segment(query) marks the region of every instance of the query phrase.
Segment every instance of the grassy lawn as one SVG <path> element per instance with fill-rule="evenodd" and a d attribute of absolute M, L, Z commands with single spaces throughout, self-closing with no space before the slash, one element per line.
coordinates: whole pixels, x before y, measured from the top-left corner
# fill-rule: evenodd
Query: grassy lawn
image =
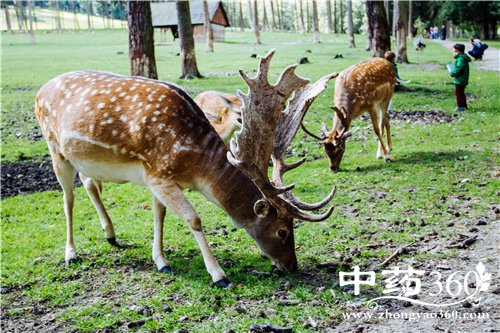
<path fill-rule="evenodd" d="M 172 331 L 186 329 L 190 332 L 247 332 L 252 323 L 292 326 L 295 331 L 309 331 L 302 325 L 310 317 L 317 321 L 321 329 L 338 324 L 348 301 L 362 301 L 363 295 L 354 297 L 348 289 L 338 286 L 338 272 L 325 268 L 320 263 L 341 263 L 348 271 L 355 264 L 365 267 L 384 260 L 397 246 L 424 241 L 431 234 L 444 243 L 482 218 L 488 220 L 492 205 L 498 204 L 499 80 L 498 71 L 475 71 L 473 63 L 470 84 L 466 89 L 470 110 L 456 114 L 452 81 L 444 66 L 452 58 L 451 51 L 429 41 L 425 51 L 418 55 L 410 48 L 410 65 L 399 65 L 400 76 L 412 82 L 394 95 L 393 108 L 395 114 L 441 112 L 434 118 L 452 121 L 392 121 L 393 162 L 387 164 L 375 159 L 377 143 L 368 120 L 356 120 L 352 126 L 358 130 L 347 145 L 341 172 L 331 173 L 320 144 L 300 131 L 292 145 L 292 160 L 307 153 L 308 163 L 288 175 L 287 182 L 297 184 L 295 194 L 306 201 L 319 200 L 336 184 L 338 189 L 334 202 L 336 209 L 331 219 L 321 223 L 297 222 L 296 245 L 301 272 L 293 275 L 281 275 L 271 270 L 270 261 L 262 258 L 256 244 L 241 229 L 234 229 L 230 220 L 221 210 L 197 193 L 189 192 L 187 196 L 199 213 L 215 254 L 234 286 L 227 291 L 212 287 L 196 242 L 182 220 L 168 213 L 164 232 L 167 256 L 176 272 L 174 276 L 157 273 L 151 258 L 153 232 L 151 195 L 139 186 L 106 184 L 103 200 L 115 225 L 119 241 L 132 246 L 122 249 L 112 248 L 104 239 L 96 212 L 82 187 L 76 190 L 75 219 L 76 246 L 82 261 L 66 268 L 64 264 L 65 224 L 61 191 L 51 191 L 2 199 L 2 257 L 1 286 L 9 291 L 1 297 L 3 314 L 8 320 L 53 317 L 50 325 L 60 325 L 58 329 L 88 332 L 107 329 L 156 330 Z M 2 35 L 2 127 L 1 154 L 3 163 L 29 159 L 39 161 L 47 157 L 48 152 L 44 141 L 32 136 L 39 131 L 33 112 L 33 102 L 37 89 L 52 77 L 64 72 L 79 69 L 96 69 L 127 75 L 128 71 L 128 37 L 125 30 L 110 31 L 51 33 L 37 35 L 37 44 L 32 46 L 28 36 Z M 299 75 L 315 80 L 330 72 L 338 71 L 369 57 L 363 36 L 357 36 L 358 48 L 348 49 L 345 36 L 321 35 L 322 43 L 313 45 L 311 36 L 286 33 L 262 34 L 263 45 L 256 46 L 251 33 L 227 32 L 226 43 L 215 43 L 215 53 L 205 53 L 203 44 L 197 44 L 198 68 L 205 78 L 191 81 L 180 80 L 180 60 L 178 43 L 156 46 L 156 60 L 160 79 L 180 84 L 193 96 L 206 89 L 233 92 L 247 89 L 238 74 L 238 68 L 252 74 L 259 62 L 251 54 L 263 55 L 273 47 L 277 50 L 271 65 L 270 78 L 276 80 L 281 70 L 301 57 L 308 57 L 310 64 L 298 66 Z M 332 116 L 333 82 L 311 108 L 305 118 L 308 129 L 318 131 L 322 123 L 330 124 Z M 456 256 L 456 249 L 444 249 L 438 253 L 423 251 L 406 255 L 422 262 Z M 283 299 L 297 300 L 299 305 L 288 305 Z M 385 244 L 374 249 L 366 245 Z"/>

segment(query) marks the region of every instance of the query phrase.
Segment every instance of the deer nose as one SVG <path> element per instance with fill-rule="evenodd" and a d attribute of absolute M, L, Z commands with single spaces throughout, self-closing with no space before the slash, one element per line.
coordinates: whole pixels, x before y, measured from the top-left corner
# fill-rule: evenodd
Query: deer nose
<path fill-rule="evenodd" d="M 339 170 L 339 166 L 330 166 L 330 170 L 333 172 L 338 172 Z"/>

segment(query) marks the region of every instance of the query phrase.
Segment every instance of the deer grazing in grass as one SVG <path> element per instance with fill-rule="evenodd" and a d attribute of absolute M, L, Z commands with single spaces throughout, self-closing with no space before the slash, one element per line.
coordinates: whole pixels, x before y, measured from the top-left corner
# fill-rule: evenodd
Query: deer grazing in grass
<path fill-rule="evenodd" d="M 339 170 L 340 165 L 345 149 L 346 139 L 352 135 L 349 129 L 353 120 L 359 117 L 366 112 L 370 113 L 374 131 L 378 138 L 377 158 L 384 158 L 386 162 L 390 160 L 389 153 L 391 149 L 390 126 L 387 110 L 395 88 L 396 80 L 395 72 L 390 63 L 382 58 L 373 58 L 350 67 L 340 72 L 335 82 L 333 127 L 330 132 L 324 125 L 322 129 L 323 136 L 319 137 L 309 131 L 303 126 L 304 131 L 315 138 L 323 142 L 325 151 L 330 161 L 330 169 L 335 172 Z M 387 146 L 382 141 L 385 133 Z"/>
<path fill-rule="evenodd" d="M 228 142 L 235 130 L 241 126 L 240 110 L 242 103 L 239 97 L 235 95 L 213 91 L 207 91 L 199 94 L 194 100 L 201 109 L 214 128 L 224 141 Z"/>
<path fill-rule="evenodd" d="M 125 77 L 97 71 L 81 71 L 66 73 L 51 80 L 40 89 L 35 99 L 35 111 L 52 158 L 54 170 L 62 187 L 67 227 L 65 258 L 67 264 L 77 257 L 73 235 L 74 176 L 77 172 L 97 211 L 106 237 L 111 244 L 117 245 L 114 227 L 101 201 L 102 181 L 110 181 L 118 183 L 131 182 L 148 187 L 153 196 L 154 232 L 152 256 L 159 272 L 173 272 L 163 252 L 163 225 L 166 209 L 170 209 L 188 224 L 201 250 L 206 268 L 214 283 L 221 287 L 228 287 L 226 276 L 213 254 L 206 239 L 200 218 L 183 193 L 183 188 L 193 188 L 220 206 L 232 219 L 235 225 L 244 228 L 264 253 L 273 260 L 279 269 L 293 273 L 298 268 L 294 245 L 293 218 L 316 222 L 325 220 L 332 214 L 333 206 L 321 215 L 307 212 L 325 207 L 334 196 L 335 187 L 324 200 L 315 204 L 306 204 L 295 198 L 290 191 L 294 185 L 286 186 L 281 179 L 285 172 L 301 164 L 305 159 L 288 166 L 283 160 L 285 151 L 295 135 L 306 111 L 315 98 L 326 88 L 326 84 L 334 75 L 326 76 L 313 84 L 295 74 L 296 65 L 286 67 L 275 86 L 268 83 L 267 77 L 269 65 L 274 50 L 261 59 L 257 76 L 252 80 L 240 71 L 242 77 L 249 87 L 248 95 L 239 92 L 242 102 L 242 126 L 229 150 L 194 101 L 176 85 L 139 77 Z M 268 178 L 268 167 L 271 157 L 275 165 L 272 180 Z"/>

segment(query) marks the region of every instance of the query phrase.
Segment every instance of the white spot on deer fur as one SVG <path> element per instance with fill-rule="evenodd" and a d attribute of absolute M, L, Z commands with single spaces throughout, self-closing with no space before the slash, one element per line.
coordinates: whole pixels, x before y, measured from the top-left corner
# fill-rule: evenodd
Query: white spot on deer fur
<path fill-rule="evenodd" d="M 158 127 L 161 131 L 165 126 L 164 124 L 159 124 Z"/>
<path fill-rule="evenodd" d="M 140 107 L 142 107 L 143 103 L 144 102 L 139 102 L 137 106 Z"/>
<path fill-rule="evenodd" d="M 141 123 L 146 123 L 147 119 L 147 117 L 142 117 L 141 121 L 143 122 Z"/>
<path fill-rule="evenodd" d="M 125 92 L 121 92 L 119 95 L 119 97 L 123 97 L 127 94 Z"/>
<path fill-rule="evenodd" d="M 123 87 L 119 86 L 115 89 L 115 92 L 118 92 L 122 90 L 122 88 Z"/>
<path fill-rule="evenodd" d="M 97 94 L 98 92 L 98 90 L 94 89 L 93 91 L 92 89 L 91 95 L 93 96 Z"/>
<path fill-rule="evenodd" d="M 159 100 L 161 102 L 165 97 L 166 99 L 166 95 L 162 95 L 158 98 L 158 102 Z"/>
<path fill-rule="evenodd" d="M 146 110 L 149 110 L 152 106 L 153 105 L 150 104 L 146 105 Z"/>
<path fill-rule="evenodd" d="M 152 122 L 156 122 L 157 121 L 157 117 L 153 117 L 151 118 Z"/>
<path fill-rule="evenodd" d="M 121 106 L 119 105 L 117 105 L 115 109 L 116 112 L 120 112 L 121 110 Z"/>
<path fill-rule="evenodd" d="M 86 94 L 90 92 L 91 88 L 87 88 L 81 95 L 81 96 L 85 96 Z"/>
<path fill-rule="evenodd" d="M 123 122 L 126 122 L 128 120 L 126 116 L 125 115 L 121 115 L 123 116 L 120 116 L 120 120 Z"/>
<path fill-rule="evenodd" d="M 62 106 L 66 103 L 65 102 L 63 98 L 62 100 L 61 100 L 59 105 Z"/>
<path fill-rule="evenodd" d="M 133 102 L 135 102 L 139 97 L 139 95 L 137 94 L 133 96 L 132 101 Z"/>
<path fill-rule="evenodd" d="M 160 115 L 162 113 L 160 111 L 156 110 L 152 112 L 154 113 L 152 114 L 156 115 Z"/>
<path fill-rule="evenodd" d="M 153 95 L 149 94 L 151 95 L 148 95 L 147 99 L 152 102 L 153 100 Z"/>
<path fill-rule="evenodd" d="M 84 112 L 88 112 L 90 109 L 90 107 L 86 106 L 84 108 Z"/>
<path fill-rule="evenodd" d="M 114 130 L 112 130 L 111 134 L 113 135 L 111 136 L 115 136 L 119 133 L 118 132 L 115 128 Z"/>
<path fill-rule="evenodd" d="M 102 102 L 98 104 L 97 107 L 99 109 L 103 109 L 105 107 L 105 103 L 103 102 Z"/>
<path fill-rule="evenodd" d="M 128 89 L 131 91 L 134 91 L 137 87 L 137 85 L 134 85 Z"/>
<path fill-rule="evenodd" d="M 70 87 L 70 89 L 75 89 L 77 86 L 76 82 L 75 84 L 74 82 Z"/>
<path fill-rule="evenodd" d="M 110 100 L 112 103 L 116 101 L 117 99 L 117 97 L 116 96 L 112 96 Z"/>
<path fill-rule="evenodd" d="M 89 132 L 93 132 L 94 130 L 94 125 L 92 124 L 90 124 L 88 128 Z"/>
<path fill-rule="evenodd" d="M 120 151 L 121 154 L 126 154 L 128 152 L 126 148 L 122 148 Z"/>

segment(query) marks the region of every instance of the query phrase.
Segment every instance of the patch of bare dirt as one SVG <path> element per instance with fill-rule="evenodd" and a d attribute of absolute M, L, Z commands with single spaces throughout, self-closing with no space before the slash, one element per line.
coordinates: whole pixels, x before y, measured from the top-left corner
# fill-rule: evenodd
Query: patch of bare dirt
<path fill-rule="evenodd" d="M 410 123 L 415 124 L 427 124 L 444 123 L 448 123 L 459 120 L 459 114 L 447 114 L 443 112 L 439 111 L 393 111 L 389 113 L 390 121 L 395 123 L 400 122 Z M 365 121 L 370 120 L 369 114 L 366 113 L 359 118 Z"/>
<path fill-rule="evenodd" d="M 1 168 L 1 194 L 2 198 L 23 194 L 39 192 L 43 191 L 60 189 L 60 186 L 52 168 L 52 162 L 48 159 L 46 159 L 41 162 L 35 162 L 27 160 L 14 163 L 7 163 L 3 162 Z"/>

